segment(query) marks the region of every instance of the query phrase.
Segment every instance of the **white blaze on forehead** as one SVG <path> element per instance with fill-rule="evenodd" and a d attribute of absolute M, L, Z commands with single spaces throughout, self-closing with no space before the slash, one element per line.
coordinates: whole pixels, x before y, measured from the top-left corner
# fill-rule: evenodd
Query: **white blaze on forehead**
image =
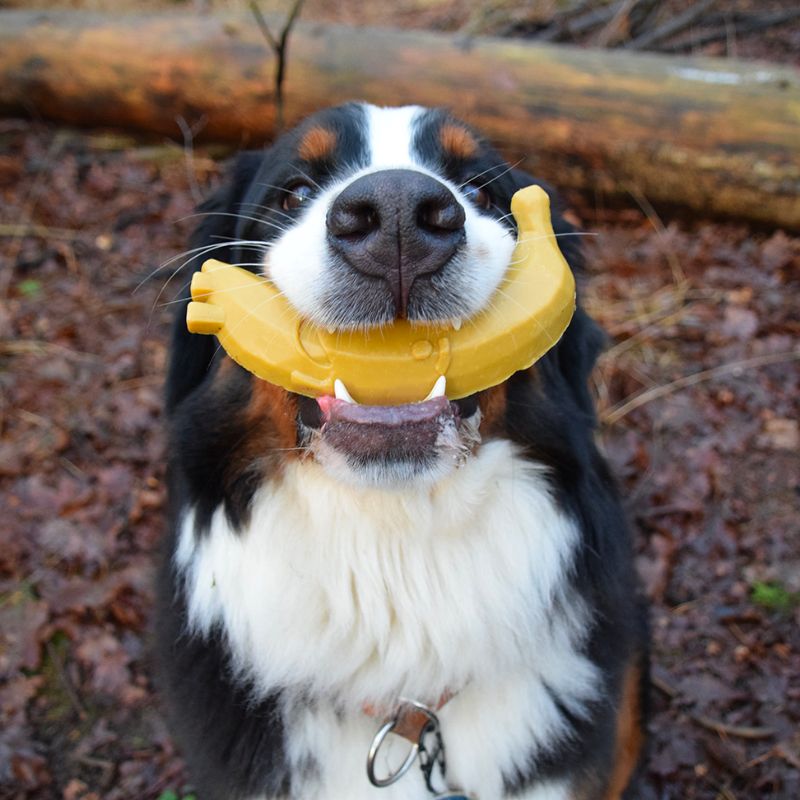
<path fill-rule="evenodd" d="M 425 110 L 418 106 L 408 106 L 397 108 L 384 108 L 368 105 L 365 109 L 367 116 L 368 128 L 367 141 L 369 149 L 368 169 L 371 171 L 377 169 L 418 167 L 422 166 L 413 154 L 413 140 L 415 132 L 415 122 Z"/>

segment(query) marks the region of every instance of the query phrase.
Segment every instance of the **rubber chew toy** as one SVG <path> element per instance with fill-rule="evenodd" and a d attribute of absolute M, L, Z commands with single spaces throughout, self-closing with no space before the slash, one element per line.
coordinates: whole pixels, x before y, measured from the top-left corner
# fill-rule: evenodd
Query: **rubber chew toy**
<path fill-rule="evenodd" d="M 394 405 L 424 400 L 439 377 L 445 375 L 447 397 L 455 400 L 500 383 L 517 371 L 529 367 L 556 343 L 568 325 L 575 308 L 575 286 L 573 276 L 556 243 L 550 220 L 549 198 L 541 188 L 533 185 L 515 193 L 510 207 L 519 227 L 518 241 L 504 279 L 490 301 L 488 309 L 465 321 L 458 331 L 449 325 L 426 326 L 399 320 L 389 326 L 368 331 L 329 331 L 303 319 L 269 281 L 241 268 L 210 259 L 193 278 L 186 323 L 190 332 L 216 335 L 222 347 L 236 362 L 262 379 L 306 396 L 334 395 L 334 380 L 341 380 L 357 402 L 373 405 Z"/>

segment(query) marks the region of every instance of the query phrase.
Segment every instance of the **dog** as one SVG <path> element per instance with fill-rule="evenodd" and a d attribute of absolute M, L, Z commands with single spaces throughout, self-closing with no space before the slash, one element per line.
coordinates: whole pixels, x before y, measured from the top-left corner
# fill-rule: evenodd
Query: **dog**
<path fill-rule="evenodd" d="M 614 482 L 592 439 L 596 413 L 587 383 L 604 335 L 579 306 L 562 339 L 539 362 L 498 385 L 425 414 L 426 404 L 364 410 L 338 382 L 335 398 L 305 398 L 256 378 L 227 358 L 213 338 L 188 334 L 182 313 L 175 322 L 167 382 L 170 530 L 160 577 L 157 638 L 162 690 L 175 736 L 201 798 L 257 800 L 420 800 L 435 796 L 495 800 L 602 800 L 623 797 L 636 770 L 643 741 L 646 627 L 633 569 L 630 538 Z M 225 185 L 201 207 L 204 218 L 191 241 L 190 270 L 209 257 L 244 266 L 271 281 L 301 315 L 333 331 L 378 330 L 398 318 L 460 325 L 490 305 L 516 244 L 510 196 L 534 182 L 550 194 L 555 236 L 573 271 L 581 270 L 580 241 L 552 189 L 504 161 L 474 129 L 443 110 L 352 103 L 315 113 L 262 152 L 240 154 Z M 390 785 L 408 751 L 408 771 Z"/>

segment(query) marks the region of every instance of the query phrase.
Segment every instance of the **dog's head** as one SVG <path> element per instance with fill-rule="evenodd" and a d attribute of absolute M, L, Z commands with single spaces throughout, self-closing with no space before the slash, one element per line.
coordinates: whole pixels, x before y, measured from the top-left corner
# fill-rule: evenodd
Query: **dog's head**
<path fill-rule="evenodd" d="M 473 129 L 443 111 L 416 107 L 388 108 L 352 104 L 319 112 L 280 139 L 265 153 L 248 153 L 238 161 L 232 182 L 206 205 L 208 216 L 194 242 L 207 248 L 203 252 L 246 267 L 269 278 L 300 315 L 332 330 L 379 329 L 398 319 L 459 325 L 490 305 L 509 262 L 515 242 L 515 228 L 509 201 L 516 190 L 537 181 L 506 163 Z M 504 413 L 505 395 L 502 386 L 450 403 L 440 382 L 418 403 L 388 408 L 360 406 L 351 402 L 346 386 L 337 381 L 336 397 L 311 399 L 264 387 L 250 388 L 249 395 L 269 393 L 269 405 L 294 419 L 291 434 L 287 426 L 280 444 L 305 448 L 330 471 L 344 480 L 377 484 L 440 478 L 465 458 Z M 173 390 L 173 402 L 188 393 L 190 378 L 174 376 L 186 385 Z M 571 229 L 555 212 L 553 221 L 557 234 Z M 574 263 L 575 251 L 568 240 L 564 255 Z"/>

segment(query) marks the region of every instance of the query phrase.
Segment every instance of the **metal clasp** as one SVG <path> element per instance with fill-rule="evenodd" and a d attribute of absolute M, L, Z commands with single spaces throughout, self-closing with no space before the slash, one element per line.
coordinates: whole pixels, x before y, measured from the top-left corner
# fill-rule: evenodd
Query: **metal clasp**
<path fill-rule="evenodd" d="M 411 700 L 403 700 L 394 716 L 382 725 L 372 740 L 367 759 L 367 774 L 370 781 L 375 787 L 386 787 L 396 782 L 409 770 L 419 755 L 426 785 L 430 786 L 430 775 L 436 762 L 443 764 L 443 750 L 438 718 L 433 710 L 421 703 Z M 376 759 L 383 743 L 388 735 L 403 729 L 402 735 L 411 742 L 411 747 L 404 761 L 396 771 L 382 778 L 377 776 L 375 770 Z M 432 748 L 425 743 L 426 736 L 435 735 L 436 744 Z M 408 732 L 409 724 L 414 725 L 414 731 Z"/>

